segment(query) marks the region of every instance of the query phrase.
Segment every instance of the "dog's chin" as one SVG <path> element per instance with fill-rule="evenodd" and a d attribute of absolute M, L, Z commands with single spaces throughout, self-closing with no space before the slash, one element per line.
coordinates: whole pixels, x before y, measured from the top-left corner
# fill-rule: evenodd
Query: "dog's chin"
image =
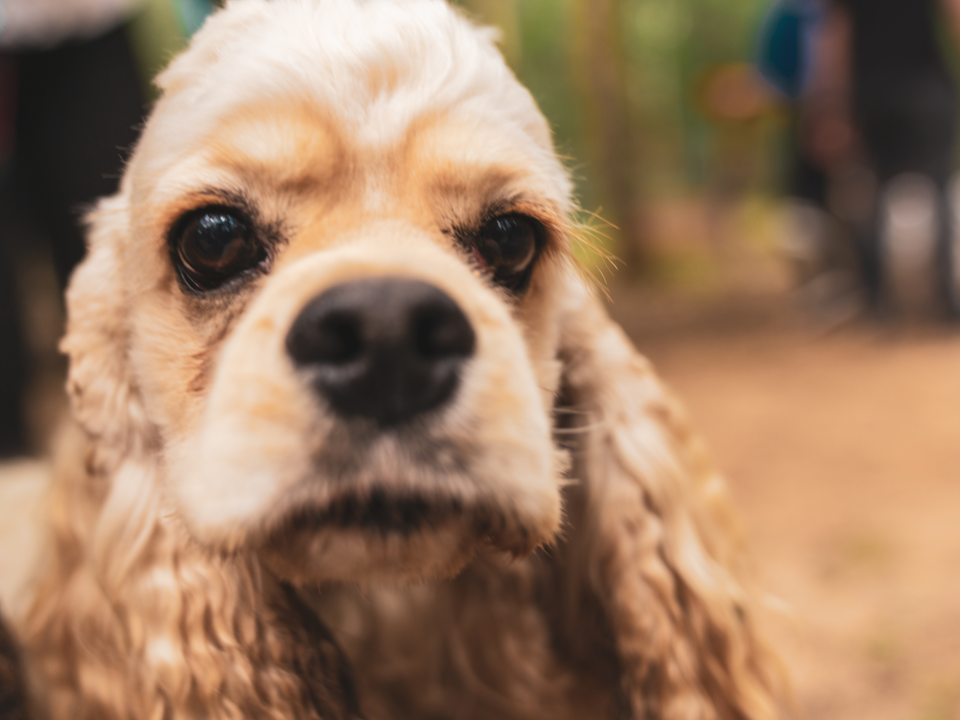
<path fill-rule="evenodd" d="M 516 557 L 524 556 L 549 539 L 531 530 L 502 508 L 466 504 L 460 499 L 405 495 L 393 497 L 385 493 L 374 492 L 364 497 L 348 495 L 319 507 L 299 508 L 290 512 L 265 534 L 260 550 L 261 557 L 269 569 L 283 579 L 299 584 L 315 582 L 389 582 L 401 583 L 450 577 L 459 572 L 481 547 L 491 547 Z"/>

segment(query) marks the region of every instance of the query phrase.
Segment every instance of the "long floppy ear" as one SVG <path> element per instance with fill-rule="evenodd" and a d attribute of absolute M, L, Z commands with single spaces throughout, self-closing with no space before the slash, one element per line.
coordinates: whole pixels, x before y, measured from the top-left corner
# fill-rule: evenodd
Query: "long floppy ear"
<path fill-rule="evenodd" d="M 661 719 L 766 718 L 777 716 L 778 667 L 758 637 L 752 597 L 746 587 L 736 526 L 726 504 L 724 483 L 709 464 L 681 409 L 598 301 L 578 278 L 571 277 L 563 321 L 561 355 L 564 366 L 564 393 L 581 425 L 569 430 L 578 441 L 573 453 L 576 480 L 567 491 L 569 527 L 565 540 L 564 607 L 566 633 L 575 636 L 586 617 L 600 613 L 620 673 L 621 708 L 628 717 Z M 573 644 L 590 642 L 572 637 Z"/>
<path fill-rule="evenodd" d="M 74 417 L 96 442 L 99 452 L 108 452 L 115 457 L 126 457 L 138 451 L 149 436 L 149 425 L 137 392 L 130 379 L 126 355 L 128 331 L 126 324 L 125 300 L 118 261 L 118 253 L 128 232 L 129 218 L 127 197 L 122 193 L 103 199 L 88 217 L 88 254 L 72 276 L 66 295 L 68 319 L 66 333 L 59 347 L 69 358 L 68 390 Z"/>

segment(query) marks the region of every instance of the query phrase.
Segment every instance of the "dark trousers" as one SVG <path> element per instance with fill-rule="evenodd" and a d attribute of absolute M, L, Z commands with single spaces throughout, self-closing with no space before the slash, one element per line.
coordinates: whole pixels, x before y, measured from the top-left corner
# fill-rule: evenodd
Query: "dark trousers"
<path fill-rule="evenodd" d="M 953 168 L 958 112 L 957 92 L 951 79 L 944 73 L 931 73 L 927 75 L 870 79 L 859 82 L 854 94 L 856 119 L 867 154 L 879 180 L 880 196 L 891 179 L 905 173 L 918 173 L 930 178 L 936 186 L 938 202 L 937 281 L 947 309 L 955 316 L 959 308 L 953 276 L 953 220 L 948 188 Z M 874 305 L 881 304 L 885 271 L 881 243 L 881 206 L 877 201 L 872 222 L 859 241 L 864 278 Z"/>
<path fill-rule="evenodd" d="M 144 99 L 134 57 L 123 27 L 89 41 L 67 43 L 50 50 L 0 54 L 0 455 L 23 452 L 26 440 L 23 419 L 23 395 L 29 379 L 29 360 L 23 340 L 21 302 L 16 281 L 17 266 L 33 238 L 45 238 L 48 242 L 61 290 L 86 249 L 80 220 L 85 210 L 99 197 L 115 193 L 123 161 L 137 137 L 144 114 Z"/>

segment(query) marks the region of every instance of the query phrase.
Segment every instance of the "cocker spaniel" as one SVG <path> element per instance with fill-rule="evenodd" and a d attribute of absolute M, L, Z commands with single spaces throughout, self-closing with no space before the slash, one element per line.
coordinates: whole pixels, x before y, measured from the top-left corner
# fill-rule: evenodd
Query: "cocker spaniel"
<path fill-rule="evenodd" d="M 230 0 L 158 79 L 162 91 L 114 197 L 103 200 L 90 217 L 89 250 L 68 291 L 69 394 L 79 431 L 61 452 L 51 506 L 52 556 L 21 631 L 36 703 L 51 718 L 109 719 L 258 718 L 380 719 L 767 718 L 777 715 L 776 673 L 756 629 L 756 611 L 726 506 L 725 492 L 679 408 L 574 268 L 571 181 L 553 149 L 548 124 L 496 51 L 493 36 L 439 0 Z"/>

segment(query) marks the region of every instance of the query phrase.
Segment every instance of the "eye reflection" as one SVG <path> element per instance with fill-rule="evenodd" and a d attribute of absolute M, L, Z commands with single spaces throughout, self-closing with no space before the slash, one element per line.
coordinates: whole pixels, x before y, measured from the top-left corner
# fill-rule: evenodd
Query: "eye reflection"
<path fill-rule="evenodd" d="M 532 266 L 541 242 L 543 229 L 539 222 L 528 216 L 516 213 L 510 213 L 495 217 L 487 222 L 478 232 L 474 241 L 474 256 L 479 258 L 481 267 L 491 272 L 495 281 L 509 289 L 518 290 L 528 276 L 527 270 Z"/>
<path fill-rule="evenodd" d="M 260 264 L 266 259 L 266 250 L 258 240 L 251 225 L 240 211 L 227 207 L 207 207 L 187 214 L 178 224 L 171 236 L 171 252 L 173 260 L 185 285 L 194 292 L 204 292 L 216 289 L 231 279 Z"/>

